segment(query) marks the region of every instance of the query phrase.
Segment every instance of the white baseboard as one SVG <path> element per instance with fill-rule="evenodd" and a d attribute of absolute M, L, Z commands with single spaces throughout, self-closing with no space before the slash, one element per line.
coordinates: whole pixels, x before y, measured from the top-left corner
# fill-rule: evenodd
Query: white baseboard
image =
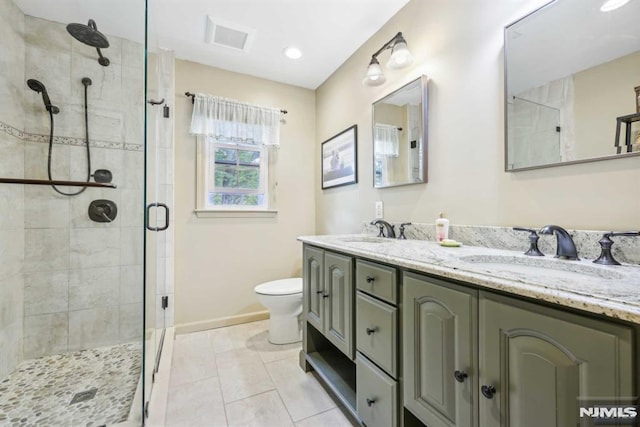
<path fill-rule="evenodd" d="M 264 310 L 264 311 L 225 317 L 194 322 L 181 324 L 175 326 L 175 333 L 177 335 L 217 328 L 268 319 L 269 317 L 269 310 Z"/>

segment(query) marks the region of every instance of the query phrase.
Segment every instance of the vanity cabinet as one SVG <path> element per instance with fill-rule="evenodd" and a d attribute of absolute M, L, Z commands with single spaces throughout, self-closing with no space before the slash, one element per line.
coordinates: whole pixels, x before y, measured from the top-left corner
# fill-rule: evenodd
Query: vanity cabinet
<path fill-rule="evenodd" d="M 404 406 L 429 427 L 448 426 L 477 426 L 482 427 L 515 426 L 523 427 L 579 425 L 579 397 L 613 399 L 631 396 L 633 391 L 632 330 L 627 327 L 504 296 L 405 272 L 403 280 Z"/>
<path fill-rule="evenodd" d="M 580 425 L 578 397 L 589 398 L 583 405 L 589 406 L 597 400 L 611 402 L 618 398 L 627 398 L 633 395 L 632 329 L 623 326 L 517 300 L 483 292 L 479 301 L 480 373 L 479 417 L 481 426 L 571 426 Z"/>
<path fill-rule="evenodd" d="M 581 425 L 579 408 L 600 404 L 626 404 L 638 391 L 638 327 L 534 301 L 530 298 L 513 296 L 432 274 L 419 272 L 306 244 L 303 251 L 303 301 L 305 320 L 301 365 L 305 370 L 314 369 L 354 418 L 367 427 L 406 427 L 420 425 L 431 427 L 560 427 Z"/>
<path fill-rule="evenodd" d="M 353 275 L 353 258 L 311 247 L 305 246 L 303 256 L 303 307 L 305 318 L 337 348 L 352 360 L 354 356 L 353 312 L 354 298 Z"/>
<path fill-rule="evenodd" d="M 430 427 L 477 426 L 474 414 L 477 398 L 477 320 L 478 292 L 472 289 L 405 272 L 403 280 L 403 337 L 404 373 L 404 406 Z"/>

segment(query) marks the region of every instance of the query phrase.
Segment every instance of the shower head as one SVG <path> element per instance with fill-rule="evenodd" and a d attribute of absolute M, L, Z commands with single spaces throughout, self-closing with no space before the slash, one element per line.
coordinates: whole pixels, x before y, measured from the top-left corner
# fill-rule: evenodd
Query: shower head
<path fill-rule="evenodd" d="M 79 41 L 89 46 L 96 48 L 99 56 L 99 63 L 104 66 L 108 66 L 110 63 L 109 59 L 102 55 L 100 49 L 109 48 L 109 42 L 105 35 L 98 31 L 96 23 L 93 19 L 89 19 L 88 24 L 72 23 L 68 24 L 66 28 L 70 35 Z"/>
<path fill-rule="evenodd" d="M 27 86 L 28 84 L 29 88 L 39 93 L 43 92 L 43 97 L 46 97 L 47 101 L 49 100 L 47 94 L 45 86 L 39 81 L 34 79 L 28 79 L 27 82 Z"/>
<path fill-rule="evenodd" d="M 57 106 L 52 105 L 45 86 L 40 81 L 33 79 L 28 79 L 27 82 L 28 87 L 38 93 L 41 93 L 46 110 L 51 112 L 53 114 L 58 114 L 60 110 Z"/>
<path fill-rule="evenodd" d="M 87 25 L 78 23 L 71 23 L 67 25 L 67 31 L 75 38 L 79 41 L 92 47 L 99 48 L 108 48 L 109 44 L 108 39 L 102 33 L 98 31 L 94 20 L 90 19 Z"/>

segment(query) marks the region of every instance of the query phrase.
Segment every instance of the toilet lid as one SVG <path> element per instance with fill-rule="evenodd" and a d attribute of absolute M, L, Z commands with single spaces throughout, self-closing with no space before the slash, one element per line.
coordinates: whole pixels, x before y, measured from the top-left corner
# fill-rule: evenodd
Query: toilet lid
<path fill-rule="evenodd" d="M 264 283 L 256 286 L 254 291 L 259 294 L 270 295 L 287 295 L 294 294 L 302 292 L 302 278 L 292 278 L 288 279 L 283 279 Z"/>

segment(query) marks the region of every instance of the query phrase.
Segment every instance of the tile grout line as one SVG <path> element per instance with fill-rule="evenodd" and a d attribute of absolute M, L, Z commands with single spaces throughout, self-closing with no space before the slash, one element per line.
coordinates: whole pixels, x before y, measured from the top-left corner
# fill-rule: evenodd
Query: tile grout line
<path fill-rule="evenodd" d="M 219 378 L 218 366 L 218 362 L 216 356 L 213 340 L 209 329 L 206 334 L 207 336 L 207 341 L 209 345 L 211 351 L 211 355 L 213 359 L 213 363 L 215 364 L 215 368 L 218 380 L 217 383 L 218 391 L 219 391 L 222 403 L 222 408 L 225 420 L 225 426 L 229 426 L 229 420 L 228 418 L 226 405 L 224 401 L 224 396 L 222 390 L 221 382 Z"/>
<path fill-rule="evenodd" d="M 301 419 L 293 423 L 296 424 L 297 426 L 297 424 L 314 417 L 324 414 L 337 409 L 339 411 L 342 413 L 339 406 L 335 406 L 335 407 L 324 410 L 318 413 Z"/>
<path fill-rule="evenodd" d="M 222 394 L 222 388 L 221 383 L 219 383 L 223 400 L 223 404 L 225 411 L 225 417 L 227 417 L 227 426 L 229 422 L 227 415 L 227 405 L 228 405 L 274 391 L 278 392 L 278 397 L 283 405 L 291 420 L 291 417 L 282 399 L 277 390 L 275 383 L 272 378 L 263 361 L 259 351 L 250 348 L 246 346 L 246 341 L 249 337 L 243 337 L 244 345 L 239 348 L 231 348 L 223 352 L 217 353 L 213 352 L 216 359 L 216 371 L 218 367 L 217 358 L 216 356 L 234 351 L 241 351 L 245 350 L 251 353 L 255 353 L 262 366 L 265 370 L 274 388 L 267 390 L 248 396 L 228 402 L 224 401 L 224 394 Z M 209 333 L 210 341 L 213 348 L 213 338 Z M 234 325 L 230 327 L 238 326 L 239 325 Z M 242 333 L 246 331 L 241 331 Z"/>
<path fill-rule="evenodd" d="M 273 376 L 267 367 L 267 362 L 266 364 L 263 360 L 263 365 L 275 387 L 275 390 L 290 419 L 293 426 L 295 426 L 296 421 L 294 419 L 282 397 L 278 388 L 275 380 Z M 268 363 L 274 363 L 279 361 L 272 361 Z M 283 360 L 285 359 L 280 359 Z"/>

